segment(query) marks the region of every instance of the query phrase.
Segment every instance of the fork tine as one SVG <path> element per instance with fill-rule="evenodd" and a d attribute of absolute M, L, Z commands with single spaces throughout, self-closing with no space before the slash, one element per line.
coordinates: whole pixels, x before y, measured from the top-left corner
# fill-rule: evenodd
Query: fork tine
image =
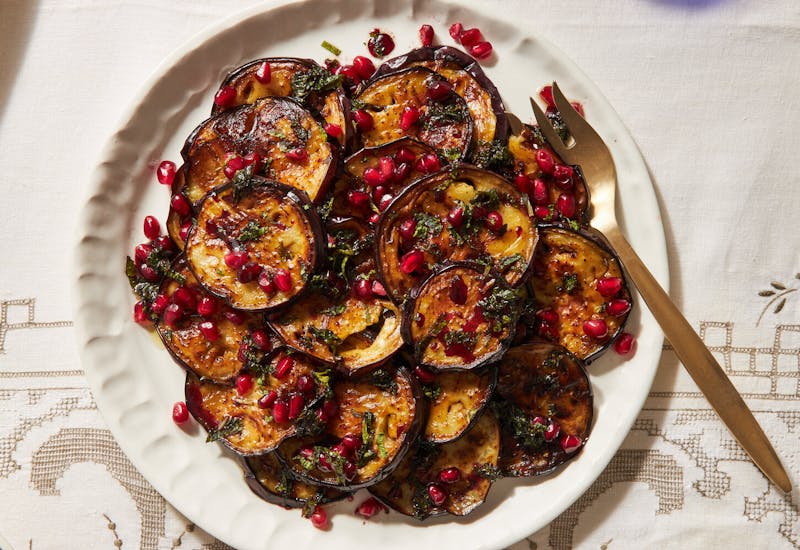
<path fill-rule="evenodd" d="M 558 111 L 571 134 L 580 133 L 584 135 L 588 133 L 602 142 L 602 139 L 586 120 L 575 109 L 569 101 L 563 94 L 554 80 L 552 87 L 553 97 Z"/>
<path fill-rule="evenodd" d="M 569 154 L 567 148 L 553 129 L 550 122 L 545 114 L 533 98 L 529 98 L 537 122 L 540 130 L 545 139 L 559 156 L 565 159 Z"/>

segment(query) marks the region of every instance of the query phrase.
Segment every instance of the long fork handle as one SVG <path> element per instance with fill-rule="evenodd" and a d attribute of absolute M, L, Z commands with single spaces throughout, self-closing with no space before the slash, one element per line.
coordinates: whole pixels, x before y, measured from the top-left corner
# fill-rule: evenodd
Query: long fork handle
<path fill-rule="evenodd" d="M 618 227 L 605 231 L 605 235 L 614 248 L 631 279 L 661 327 L 676 354 L 699 388 L 738 442 L 768 479 L 783 491 L 789 493 L 792 487 L 791 482 L 776 453 L 764 432 L 720 365 L 650 272 L 624 237 Z"/>

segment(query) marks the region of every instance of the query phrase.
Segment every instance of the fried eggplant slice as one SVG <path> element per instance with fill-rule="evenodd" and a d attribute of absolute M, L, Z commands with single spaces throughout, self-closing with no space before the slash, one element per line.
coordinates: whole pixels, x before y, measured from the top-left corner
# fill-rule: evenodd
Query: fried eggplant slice
<path fill-rule="evenodd" d="M 280 462 L 273 452 L 262 455 L 245 459 L 243 464 L 244 478 L 251 490 L 258 496 L 264 500 L 288 508 L 304 507 L 309 502 L 320 504 L 331 502 L 344 498 L 348 493 L 331 488 L 322 488 L 308 484 L 293 478 Z"/>
<path fill-rule="evenodd" d="M 537 230 L 529 208 L 528 199 L 506 180 L 491 172 L 467 165 L 461 165 L 451 170 L 441 171 L 415 182 L 396 198 L 382 214 L 377 226 L 377 267 L 380 278 L 390 296 L 398 302 L 403 300 L 410 290 L 445 262 L 472 260 L 482 261 L 504 275 L 510 285 L 518 286 L 527 278 L 537 240 Z"/>
<path fill-rule="evenodd" d="M 561 344 L 580 359 L 589 362 L 608 348 L 623 329 L 632 306 L 631 294 L 617 258 L 597 235 L 588 231 L 578 232 L 562 227 L 540 227 L 540 242 L 534 258 L 534 273 L 529 282 L 532 300 L 531 307 L 536 313 L 532 323 L 533 334 Z"/>
<path fill-rule="evenodd" d="M 328 376 L 309 360 L 300 355 L 279 352 L 270 356 L 261 369 L 252 372 L 253 381 L 245 393 L 240 393 L 239 383 L 236 387 L 217 383 L 197 378 L 193 373 L 187 373 L 185 390 L 187 407 L 192 415 L 209 433 L 207 441 L 220 441 L 241 457 L 258 455 L 274 450 L 283 440 L 296 435 L 306 435 L 318 429 L 314 406 L 325 393 Z M 301 392 L 297 389 L 301 376 L 315 381 L 310 392 Z"/>
<path fill-rule="evenodd" d="M 538 208 L 537 220 L 544 222 L 561 221 L 567 223 L 571 222 L 583 225 L 588 225 L 587 211 L 589 203 L 588 190 L 579 171 L 570 166 L 565 165 L 543 138 L 536 127 L 525 125 L 520 135 L 511 135 L 508 140 L 508 149 L 513 158 L 515 174 L 526 174 L 533 186 L 529 193 L 532 201 Z M 551 163 L 545 163 L 546 173 L 536 160 L 540 150 L 546 158 L 552 159 Z M 552 163 L 554 167 L 549 167 Z"/>
<path fill-rule="evenodd" d="M 420 364 L 440 370 L 455 369 L 472 369 L 500 358 L 513 338 L 520 303 L 519 292 L 509 288 L 502 277 L 483 272 L 478 265 L 459 263 L 445 267 L 433 275 L 412 292 L 405 308 L 402 327 L 404 339 L 414 347 L 415 358 Z"/>
<path fill-rule="evenodd" d="M 171 187 L 172 199 L 166 223 L 166 228 L 168 234 L 179 250 L 183 250 L 185 246 L 184 238 L 192 221 L 193 212 L 190 203 L 183 192 L 185 186 L 184 171 L 182 166 L 176 170 L 175 178 Z M 174 198 L 178 196 L 183 198 Z"/>
<path fill-rule="evenodd" d="M 185 250 L 188 263 L 200 284 L 211 293 L 224 299 L 234 308 L 251 311 L 271 309 L 289 302 L 299 296 L 306 286 L 308 277 L 314 270 L 324 253 L 321 223 L 314 208 L 302 193 L 290 187 L 252 176 L 239 186 L 239 182 L 210 194 L 200 206 L 196 222 L 188 236 Z"/>
<path fill-rule="evenodd" d="M 465 100 L 474 124 L 473 138 L 476 142 L 490 142 L 494 140 L 505 140 L 508 134 L 508 124 L 505 115 L 505 109 L 499 92 L 491 80 L 487 77 L 477 61 L 466 53 L 448 46 L 435 46 L 416 49 L 386 61 L 379 66 L 373 78 L 377 78 L 413 66 L 420 66 L 430 69 L 446 78 L 456 93 Z"/>
<path fill-rule="evenodd" d="M 496 368 L 489 367 L 480 371 L 444 372 L 436 374 L 433 382 L 423 385 L 423 392 L 430 401 L 428 418 L 422 438 L 428 442 L 440 444 L 457 439 L 473 425 L 483 413 L 493 393 L 497 378 Z"/>
<path fill-rule="evenodd" d="M 358 188 L 371 190 L 378 186 L 384 187 L 383 194 L 395 196 L 408 186 L 412 182 L 428 174 L 418 162 L 422 157 L 436 152 L 432 148 L 412 138 L 405 137 L 378 146 L 363 148 L 346 159 L 344 167 L 348 174 L 363 184 Z M 369 175 L 365 179 L 365 171 Z"/>
<path fill-rule="evenodd" d="M 220 88 L 231 87 L 235 90 L 235 99 L 223 106 L 215 103 L 212 112 L 212 116 L 243 104 L 251 104 L 264 97 L 296 97 L 306 106 L 319 113 L 327 124 L 334 124 L 340 128 L 341 132 L 336 138 L 341 146 L 345 145 L 352 133 L 349 121 L 349 104 L 341 87 L 341 77 L 332 74 L 310 59 L 273 57 L 254 60 L 234 70 L 226 76 Z"/>
<path fill-rule="evenodd" d="M 457 516 L 466 516 L 484 502 L 494 479 L 498 477 L 497 470 L 500 447 L 500 432 L 498 423 L 493 413 L 487 412 L 460 438 L 452 442 L 437 445 L 423 444 L 418 447 L 416 452 L 409 455 L 391 476 L 369 488 L 370 493 L 398 512 L 421 520 L 431 516 L 446 513 Z M 439 505 L 434 502 L 432 495 L 445 498 Z"/>
<path fill-rule="evenodd" d="M 435 149 L 445 157 L 454 161 L 466 158 L 470 147 L 473 125 L 467 106 L 463 99 L 451 90 L 451 86 L 443 76 L 423 67 L 412 67 L 371 80 L 353 102 L 372 117 L 371 127 L 360 126 L 360 140 L 363 147 L 373 147 L 406 136 L 413 137 Z M 411 110 L 416 114 L 403 122 L 403 110 Z M 415 118 L 413 124 L 407 122 Z"/>
<path fill-rule="evenodd" d="M 338 153 L 332 144 L 327 142 L 327 134 L 311 113 L 289 98 L 267 97 L 221 113 L 205 121 L 191 134 L 182 151 L 184 160 L 185 194 L 192 203 L 197 203 L 210 191 L 229 183 L 232 168 L 228 165 L 228 176 L 225 169 L 231 157 L 258 154 L 258 160 L 238 171 L 256 175 L 263 175 L 305 192 L 313 201 L 323 196 L 336 171 Z"/>
<path fill-rule="evenodd" d="M 181 256 L 173 264 L 172 269 L 184 282 L 178 282 L 173 278 L 165 277 L 161 284 L 160 292 L 173 306 L 168 325 L 164 312 L 156 324 L 156 329 L 163 343 L 174 359 L 184 368 L 202 378 L 219 383 L 230 383 L 243 367 L 239 354 L 241 346 L 254 330 L 263 330 L 263 321 L 256 315 L 231 311 L 219 299 L 205 291 L 199 284 Z M 197 310 L 200 303 L 205 315 L 200 315 Z M 273 346 L 273 341 L 267 340 L 269 346 Z M 269 338 L 268 334 L 261 335 Z"/>
<path fill-rule="evenodd" d="M 560 346 L 543 342 L 511 348 L 500 362 L 496 398 L 493 406 L 501 423 L 502 441 L 499 467 L 504 476 L 527 477 L 548 473 L 564 462 L 575 457 L 585 443 L 591 428 L 593 413 L 593 402 L 590 384 L 580 360 Z"/>
<path fill-rule="evenodd" d="M 357 379 L 339 380 L 333 383 L 333 399 L 338 406 L 336 412 L 328 419 L 324 435 L 313 438 L 293 438 L 286 441 L 277 449 L 278 457 L 298 478 L 315 485 L 353 490 L 376 483 L 391 473 L 400 462 L 421 430 L 425 416 L 425 403 L 417 383 L 404 368 L 389 365 Z"/>

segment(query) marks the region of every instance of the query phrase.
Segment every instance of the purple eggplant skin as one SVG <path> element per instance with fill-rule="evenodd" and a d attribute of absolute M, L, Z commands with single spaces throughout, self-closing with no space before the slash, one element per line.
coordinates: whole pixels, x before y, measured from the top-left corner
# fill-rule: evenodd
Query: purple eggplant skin
<path fill-rule="evenodd" d="M 297 212 L 302 214 L 307 220 L 311 233 L 309 237 L 311 239 L 310 260 L 306 267 L 307 273 L 307 281 L 319 267 L 325 263 L 326 256 L 325 235 L 322 222 L 313 204 L 305 193 L 300 190 L 275 181 L 253 176 L 250 180 L 256 182 L 254 193 L 268 192 L 281 197 L 285 201 L 291 201 L 295 206 Z M 261 312 L 277 309 L 293 302 L 306 293 L 310 286 L 305 283 L 301 290 L 284 301 L 263 307 L 250 308 L 246 311 Z M 195 266 L 189 261 L 189 267 L 197 280 L 206 291 L 230 303 L 231 295 L 209 287 L 199 275 Z M 229 184 L 218 190 L 208 193 L 198 206 L 198 219 L 200 219 L 205 202 L 215 200 L 220 196 L 233 191 L 233 184 Z M 186 240 L 187 246 L 185 252 L 188 261 L 190 255 L 190 244 L 198 231 L 207 231 L 196 222 L 190 230 Z"/>
<path fill-rule="evenodd" d="M 446 365 L 434 364 L 425 360 L 423 356 L 424 348 L 427 344 L 424 337 L 421 341 L 416 341 L 412 334 L 416 313 L 416 303 L 425 293 L 427 288 L 453 271 L 470 272 L 478 279 L 495 280 L 494 288 L 509 290 L 502 276 L 493 272 L 485 273 L 484 267 L 474 262 L 465 261 L 449 263 L 430 275 L 427 279 L 412 290 L 403 307 L 403 322 L 401 330 L 405 342 L 413 347 L 415 360 L 420 364 L 429 367 L 438 372 L 455 371 L 469 371 L 497 361 L 502 358 L 514 339 L 518 316 L 521 309 L 519 302 L 509 304 L 510 320 L 505 328 L 505 334 L 500 338 L 492 338 L 484 346 L 488 348 L 493 347 L 489 352 L 483 355 L 476 356 L 474 360 L 457 365 Z M 490 332 L 491 320 L 487 319 L 485 328 L 477 328 L 476 333 L 480 335 Z M 451 308 L 456 306 L 452 303 L 447 305 L 446 312 L 453 313 Z M 448 326 L 452 328 L 455 318 L 448 320 Z M 464 315 L 461 321 L 468 322 L 468 316 Z M 467 283 L 468 293 L 472 290 Z M 491 346 L 492 342 L 496 342 L 496 346 Z"/>
<path fill-rule="evenodd" d="M 574 245 L 569 248 L 571 252 L 586 246 L 594 246 L 596 251 L 578 251 L 576 257 L 582 261 L 576 267 L 589 272 L 579 279 L 576 292 L 583 293 L 584 299 L 578 302 L 584 307 L 575 307 L 572 300 L 562 301 L 556 308 L 560 325 L 558 326 L 559 342 L 588 365 L 611 347 L 616 339 L 624 330 L 631 313 L 635 305 L 628 280 L 616 253 L 601 233 L 590 227 L 573 228 L 567 223 L 552 223 L 538 225 L 540 238 L 535 257 L 541 260 L 554 237 L 562 239 L 574 236 Z M 528 310 L 537 311 L 555 302 L 564 291 L 558 292 L 564 278 L 559 279 L 547 263 L 540 263 L 539 268 L 544 269 L 544 273 L 534 273 L 528 281 L 528 298 L 534 306 Z M 609 327 L 609 335 L 599 340 L 586 337 L 582 331 L 583 322 L 589 318 L 602 318 Z M 604 276 L 619 277 L 623 282 L 619 292 L 613 296 L 603 297 L 595 289 L 596 280 Z M 531 329 L 531 334 L 551 341 L 555 341 L 555 335 L 542 328 L 542 319 L 528 316 L 523 320 Z M 610 315 L 606 310 L 607 304 L 616 299 L 626 300 L 630 305 L 630 310 L 621 315 Z M 558 273 L 564 272 L 566 261 L 559 262 Z M 588 260 L 599 255 L 600 260 L 591 265 Z M 582 273 L 577 268 L 573 273 Z M 596 273 L 593 267 L 602 272 Z M 583 317 L 577 317 L 583 311 Z"/>
<path fill-rule="evenodd" d="M 510 127 L 505 113 L 506 109 L 499 91 L 483 70 L 477 60 L 461 50 L 448 46 L 434 46 L 430 47 L 422 47 L 385 61 L 379 66 L 370 81 L 419 63 L 433 62 L 456 65 L 470 75 L 489 95 L 496 122 L 494 136 L 484 141 L 499 140 L 504 141 L 508 138 Z"/>

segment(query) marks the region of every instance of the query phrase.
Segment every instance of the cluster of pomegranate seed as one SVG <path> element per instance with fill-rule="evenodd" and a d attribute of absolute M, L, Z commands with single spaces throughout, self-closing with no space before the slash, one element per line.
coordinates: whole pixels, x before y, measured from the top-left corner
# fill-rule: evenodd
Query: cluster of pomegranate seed
<path fill-rule="evenodd" d="M 476 28 L 464 29 L 463 24 L 458 22 L 451 25 L 449 29 L 449 33 L 453 40 L 463 45 L 468 52 L 474 57 L 478 59 L 487 59 L 492 53 L 493 49 L 491 43 L 484 40 L 481 31 Z"/>
<path fill-rule="evenodd" d="M 514 182 L 519 191 L 528 194 L 534 206 L 534 214 L 538 219 L 549 220 L 557 213 L 561 217 L 568 219 L 573 218 L 577 212 L 577 205 L 574 193 L 575 180 L 574 175 L 574 169 L 570 166 L 558 163 L 552 153 L 548 149 L 542 148 L 536 151 L 536 161 L 539 171 L 536 177 L 532 177 L 523 171 L 515 175 Z M 555 190 L 555 202 L 551 201 Z"/>

